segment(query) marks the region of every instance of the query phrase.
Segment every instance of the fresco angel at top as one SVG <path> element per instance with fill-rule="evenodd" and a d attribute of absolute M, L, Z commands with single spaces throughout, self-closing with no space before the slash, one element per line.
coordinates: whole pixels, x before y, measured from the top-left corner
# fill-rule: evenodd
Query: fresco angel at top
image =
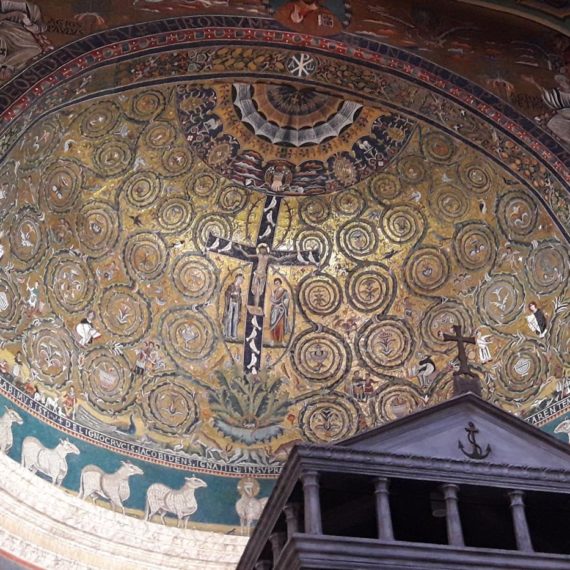
<path fill-rule="evenodd" d="M 30 60 L 54 48 L 45 35 L 47 27 L 43 21 L 39 7 L 34 3 L 27 0 L 0 0 L 0 80 L 8 80 L 26 66 Z"/>
<path fill-rule="evenodd" d="M 557 86 L 552 88 L 545 88 L 540 84 L 531 76 L 523 76 L 524 79 L 536 87 L 541 92 L 542 100 L 550 111 L 542 117 L 537 117 L 536 121 L 545 123 L 547 128 L 566 143 L 570 145 L 570 66 L 563 66 L 554 77 Z"/>

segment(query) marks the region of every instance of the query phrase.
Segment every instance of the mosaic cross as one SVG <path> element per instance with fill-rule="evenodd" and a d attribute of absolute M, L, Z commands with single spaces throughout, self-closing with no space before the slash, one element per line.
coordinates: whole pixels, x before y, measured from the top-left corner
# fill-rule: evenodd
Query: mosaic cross
<path fill-rule="evenodd" d="M 210 234 L 207 241 L 206 246 L 208 251 L 224 255 L 250 263 L 252 267 L 250 282 L 248 289 L 246 327 L 243 346 L 243 359 L 245 372 L 256 374 L 260 368 L 263 346 L 264 304 L 269 265 L 301 265 L 318 264 L 320 260 L 319 252 L 313 250 L 303 251 L 288 251 L 272 249 L 275 237 L 277 224 L 282 198 L 277 196 L 268 196 L 265 201 L 262 218 L 259 227 L 255 247 L 241 244 Z"/>
<path fill-rule="evenodd" d="M 453 325 L 453 329 L 456 335 L 452 335 L 445 333 L 443 335 L 443 341 L 457 342 L 458 352 L 458 357 L 460 364 L 459 373 L 469 375 L 471 375 L 470 368 L 465 348 L 465 344 L 475 344 L 476 342 L 475 337 L 462 337 L 462 329 L 461 325 Z"/>

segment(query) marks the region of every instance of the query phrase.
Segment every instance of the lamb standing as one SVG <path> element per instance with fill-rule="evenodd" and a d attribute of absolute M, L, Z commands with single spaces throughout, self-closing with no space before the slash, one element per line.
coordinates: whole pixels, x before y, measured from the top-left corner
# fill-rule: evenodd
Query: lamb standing
<path fill-rule="evenodd" d="M 554 430 L 554 433 L 558 434 L 561 433 L 565 433 L 568 437 L 570 443 L 570 419 L 567 419 L 558 424 Z"/>
<path fill-rule="evenodd" d="M 12 446 L 13 443 L 12 426 L 13 423 L 20 425 L 24 422 L 17 412 L 7 407 L 6 406 L 6 411 L 0 419 L 0 453 L 7 453 Z"/>
<path fill-rule="evenodd" d="M 164 515 L 166 512 L 175 514 L 178 520 L 177 526 L 180 526 L 180 522 L 186 518 L 185 525 L 187 528 L 187 523 L 190 516 L 196 511 L 198 507 L 195 495 L 195 490 L 202 487 L 208 487 L 205 481 L 195 477 L 187 477 L 183 486 L 179 489 L 173 489 L 165 485 L 158 483 L 151 485 L 147 491 L 145 511 L 145 520 L 150 520 L 154 514 L 159 513 L 162 523 L 165 524 Z"/>
<path fill-rule="evenodd" d="M 240 519 L 240 528 L 242 534 L 247 534 L 248 530 L 258 521 L 269 498 L 257 498 L 260 488 L 258 481 L 251 477 L 245 477 L 238 482 L 237 489 L 241 497 L 236 503 L 236 511 Z"/>
<path fill-rule="evenodd" d="M 82 469 L 81 475 L 79 497 L 83 499 L 87 499 L 95 495 L 111 502 L 113 510 L 120 508 L 125 515 L 125 509 L 122 503 L 130 497 L 129 478 L 133 475 L 143 475 L 144 471 L 132 463 L 123 461 L 121 467 L 115 472 L 111 474 L 105 472 L 96 465 L 88 465 Z"/>
<path fill-rule="evenodd" d="M 59 444 L 53 449 L 46 448 L 37 438 L 29 436 L 23 440 L 21 462 L 22 466 L 30 470 L 34 473 L 38 471 L 48 476 L 54 484 L 60 486 L 67 474 L 68 469 L 66 457 L 69 454 L 79 455 L 79 449 L 67 439 L 60 440 Z"/>

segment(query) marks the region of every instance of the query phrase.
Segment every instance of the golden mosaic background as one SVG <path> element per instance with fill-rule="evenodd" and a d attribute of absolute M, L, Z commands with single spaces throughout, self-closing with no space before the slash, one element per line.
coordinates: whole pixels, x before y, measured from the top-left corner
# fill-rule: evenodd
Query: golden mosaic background
<path fill-rule="evenodd" d="M 62 410 L 84 425 L 104 429 L 120 428 L 124 438 L 230 462 L 242 456 L 263 465 L 284 460 L 291 441 L 334 442 L 450 396 L 456 349 L 440 337 L 456 323 L 479 338 L 468 354 L 484 385 L 485 398 L 520 414 L 567 372 L 570 337 L 568 331 L 568 251 L 558 230 L 532 194 L 475 150 L 418 120 L 406 122 L 406 130 L 388 132 L 386 140 L 399 143 L 393 155 L 353 185 L 349 167 L 338 161 L 336 173 L 348 173 L 345 186 L 305 196 L 264 179 L 265 188 L 254 190 L 223 177 L 224 155 L 214 153 L 200 160 L 183 114 L 197 106 L 189 98 L 190 88 L 173 86 L 129 92 L 70 107 L 36 124 L 3 162 L 0 201 L 3 256 L 0 277 L 2 347 L 0 357 L 8 371 L 13 370 L 16 354 L 21 352 L 20 382 L 34 385 L 44 397 L 61 398 Z M 248 298 L 262 219 L 273 195 L 281 201 L 259 306 L 263 342 L 254 351 L 247 336 Z M 335 157 L 368 132 L 385 110 L 365 106 L 341 134 L 307 149 L 273 146 L 274 158 L 297 163 L 311 157 Z M 201 84 L 215 93 L 225 131 L 247 132 L 225 84 Z M 231 323 L 227 292 L 241 273 L 240 303 Z M 547 328 L 532 330 L 530 302 L 544 313 Z M 264 149 L 268 142 L 251 135 L 240 140 L 243 149 Z"/>

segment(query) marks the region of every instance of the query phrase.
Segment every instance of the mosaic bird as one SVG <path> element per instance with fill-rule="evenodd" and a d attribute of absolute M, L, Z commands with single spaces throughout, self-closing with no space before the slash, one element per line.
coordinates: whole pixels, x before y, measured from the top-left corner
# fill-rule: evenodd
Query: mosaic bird
<path fill-rule="evenodd" d="M 127 434 L 128 435 L 134 435 L 136 432 L 136 426 L 134 420 L 134 414 L 131 414 L 130 417 L 128 426 L 124 427 L 118 427 L 117 426 L 116 431 Z"/>
<path fill-rule="evenodd" d="M 133 222 L 134 225 L 137 226 L 141 227 L 143 224 L 140 215 L 136 214 L 138 215 L 129 215 L 129 216 Z"/>

